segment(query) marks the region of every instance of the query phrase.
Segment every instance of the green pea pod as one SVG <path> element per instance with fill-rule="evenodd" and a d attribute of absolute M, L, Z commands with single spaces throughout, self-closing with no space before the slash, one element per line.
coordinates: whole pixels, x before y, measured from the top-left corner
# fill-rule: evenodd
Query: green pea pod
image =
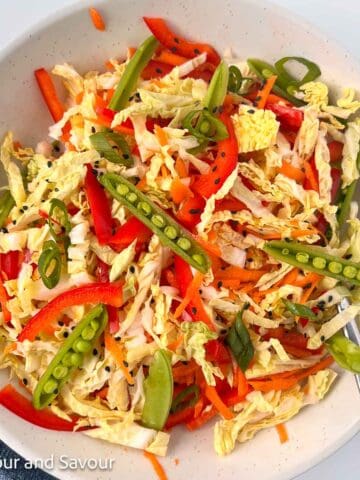
<path fill-rule="evenodd" d="M 6 190 L 1 196 L 0 201 L 0 227 L 1 229 L 4 225 L 8 217 L 10 212 L 14 206 L 15 204 L 14 200 L 10 192 L 11 191 Z"/>
<path fill-rule="evenodd" d="M 164 350 L 158 350 L 155 354 L 149 369 L 149 373 L 147 377 L 144 381 L 144 387 L 145 401 L 142 414 L 142 423 L 145 427 L 157 430 L 162 430 L 168 417 L 171 406 L 173 393 L 173 379 L 171 365 L 168 353 Z"/>
<path fill-rule="evenodd" d="M 45 286 L 49 289 L 54 288 L 58 283 L 60 279 L 62 262 L 61 259 L 61 254 L 60 250 L 58 246 L 53 240 L 50 240 L 46 242 L 45 241 L 42 252 L 39 258 L 38 267 L 39 273 Z"/>
<path fill-rule="evenodd" d="M 65 236 L 69 233 L 71 229 L 71 225 L 68 214 L 67 209 L 63 201 L 55 198 L 50 201 L 49 217 L 48 221 L 50 232 L 55 241 L 59 242 L 64 240 Z"/>
<path fill-rule="evenodd" d="M 311 271 L 323 275 L 338 279 L 338 280 L 360 286 L 360 265 L 351 261 L 342 259 L 336 256 L 329 255 L 322 247 L 305 245 L 294 241 L 270 241 L 265 244 L 264 251 L 273 257 L 281 261 L 305 270 Z"/>
<path fill-rule="evenodd" d="M 360 347 L 353 342 L 347 338 L 340 332 L 338 332 L 329 339 L 327 340 L 326 345 L 329 351 L 336 362 L 343 368 L 352 372 L 356 374 L 360 374 Z"/>
<path fill-rule="evenodd" d="M 211 113 L 216 113 L 221 106 L 223 105 L 227 90 L 229 74 L 229 70 L 227 65 L 223 60 L 218 66 L 213 75 L 211 81 L 209 85 L 208 90 L 203 102 L 204 107 Z"/>
<path fill-rule="evenodd" d="M 106 173 L 100 177 L 100 181 L 113 197 L 126 206 L 128 210 L 157 235 L 162 243 L 170 248 L 192 266 L 205 274 L 210 267 L 211 263 L 209 258 L 205 252 L 188 231 L 187 231 L 131 183 L 126 179 L 120 175 L 112 173 Z"/>
<path fill-rule="evenodd" d="M 139 77 L 142 71 L 151 59 L 159 44 L 154 36 L 149 36 L 139 47 L 128 63 L 111 100 L 109 106 L 110 109 L 117 111 L 123 110 L 127 104 L 131 95 L 135 89 Z"/>
<path fill-rule="evenodd" d="M 226 126 L 218 119 L 213 115 L 208 112 L 209 111 L 203 110 L 205 111 L 193 111 L 188 113 L 185 117 L 182 124 L 184 128 L 188 130 L 191 135 L 192 135 L 201 142 L 199 143 L 212 141 L 217 142 L 228 138 L 228 132 Z M 193 120 L 196 118 L 195 126 L 193 126 Z"/>
<path fill-rule="evenodd" d="M 61 390 L 63 386 L 69 379 L 74 370 L 82 365 L 85 353 L 91 351 L 93 344 L 102 333 L 107 325 L 108 317 L 106 308 L 101 304 L 95 307 L 85 316 L 66 340 L 63 345 L 59 350 L 40 379 L 35 389 L 33 396 L 33 404 L 36 409 L 42 409 L 48 406 L 54 400 Z"/>
<path fill-rule="evenodd" d="M 195 405 L 199 399 L 199 395 L 200 391 L 198 385 L 192 385 L 187 387 L 183 390 L 173 399 L 170 411 L 173 413 L 180 411 Z"/>
<path fill-rule="evenodd" d="M 238 313 L 234 323 L 230 329 L 225 339 L 231 350 L 237 363 L 240 367 L 242 371 L 245 371 L 248 367 L 254 355 L 254 349 L 248 330 L 244 324 L 242 319 L 244 311 L 248 308 L 249 304 L 245 304 L 242 310 Z"/>
<path fill-rule="evenodd" d="M 117 133 L 113 132 L 97 132 L 89 137 L 91 143 L 93 147 L 109 161 L 116 164 L 121 164 L 129 167 L 133 166 L 133 160 L 129 146 L 123 136 Z M 122 153 L 122 155 L 119 154 L 119 149 Z M 113 144 L 110 143 L 111 140 Z"/>
<path fill-rule="evenodd" d="M 308 318 L 314 320 L 317 318 L 316 314 L 308 307 L 304 305 L 292 302 L 287 299 L 283 299 L 283 303 L 284 303 L 287 310 L 291 313 L 296 316 L 299 316 L 304 318 Z"/>
<path fill-rule="evenodd" d="M 281 59 L 275 62 L 275 68 L 282 84 L 300 86 L 304 84 L 315 80 L 321 75 L 321 71 L 317 64 L 307 59 L 302 57 L 293 56 L 289 56 Z M 284 66 L 290 61 L 296 62 L 303 65 L 307 68 L 307 72 L 304 75 L 300 80 L 295 79 L 288 71 Z"/>

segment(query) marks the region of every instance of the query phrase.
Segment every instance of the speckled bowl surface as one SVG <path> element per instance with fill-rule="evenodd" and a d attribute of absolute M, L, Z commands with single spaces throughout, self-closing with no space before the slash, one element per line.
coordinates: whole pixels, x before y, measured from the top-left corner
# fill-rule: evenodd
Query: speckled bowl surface
<path fill-rule="evenodd" d="M 33 79 L 33 70 L 41 66 L 51 68 L 55 63 L 70 62 L 82 72 L 96 68 L 102 68 L 105 59 L 123 54 L 127 45 L 136 45 L 148 34 L 141 20 L 142 15 L 164 16 L 183 33 L 214 44 L 220 51 L 230 45 L 238 57 L 259 57 L 272 61 L 286 55 L 299 55 L 311 58 L 321 65 L 325 80 L 331 85 L 341 85 L 346 74 L 346 86 L 360 84 L 360 68 L 349 55 L 307 24 L 275 6 L 258 0 L 178 0 L 109 0 L 102 2 L 84 0 L 41 23 L 38 28 L 26 33 L 0 56 L 1 111 L 0 134 L 11 128 L 24 144 L 33 144 L 46 136 L 50 119 Z M 341 374 L 332 391 L 321 404 L 306 409 L 288 424 L 290 442 L 280 446 L 275 429 L 262 432 L 251 442 L 238 446 L 232 454 L 225 458 L 217 458 L 214 452 L 212 426 L 191 434 L 180 428 L 173 432 L 168 457 L 162 461 L 170 480 L 199 479 L 219 479 L 276 480 L 289 479 L 318 462 L 338 448 L 360 429 L 360 399 L 353 377 L 348 374 Z M 0 437 L 12 448 L 29 459 L 48 459 L 48 463 L 43 466 L 60 479 L 121 479 L 143 480 L 155 477 L 142 453 L 88 438 L 82 434 L 56 433 L 33 427 L 0 408 Z M 70 458 L 85 459 L 114 459 L 112 470 L 63 469 Z M 101 7 L 108 27 L 106 32 L 100 33 L 91 26 L 87 11 L 89 5 Z M 7 372 L 0 372 L 0 386 L 7 382 Z"/>

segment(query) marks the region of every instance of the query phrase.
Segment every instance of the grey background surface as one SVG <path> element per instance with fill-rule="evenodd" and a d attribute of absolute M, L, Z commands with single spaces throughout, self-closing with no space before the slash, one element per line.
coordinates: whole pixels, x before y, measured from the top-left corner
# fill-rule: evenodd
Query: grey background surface
<path fill-rule="evenodd" d="M 360 61 L 360 30 L 359 26 L 360 14 L 360 0 L 271 0 L 277 4 L 283 6 L 312 22 L 329 36 L 344 46 Z M 0 20 L 0 46 L 3 47 L 17 37 L 23 30 L 27 29 L 51 13 L 65 6 L 73 4 L 75 0 L 13 0 L 9 2 L 3 2 Z M 360 478 L 360 433 L 336 453 L 320 464 L 297 478 L 297 480 L 318 480 L 324 478 L 328 480 L 338 480 L 342 478 L 353 480 Z M 11 459 L 20 458 L 17 454 L 6 447 L 4 443 L 0 441 L 0 480 L 50 480 L 52 477 L 38 470 L 27 470 L 23 469 L 24 461 L 19 461 L 17 470 L 4 468 Z"/>

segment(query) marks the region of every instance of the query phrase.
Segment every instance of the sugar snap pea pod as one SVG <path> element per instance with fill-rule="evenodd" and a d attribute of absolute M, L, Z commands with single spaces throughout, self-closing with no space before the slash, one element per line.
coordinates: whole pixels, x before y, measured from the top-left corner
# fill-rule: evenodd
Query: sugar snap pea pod
<path fill-rule="evenodd" d="M 198 139 L 200 143 L 205 142 L 213 141 L 217 142 L 228 138 L 228 132 L 226 127 L 223 122 L 207 111 L 193 111 L 186 115 L 183 121 L 183 128 L 187 129 L 191 135 Z M 194 119 L 196 120 L 194 125 Z"/>
<path fill-rule="evenodd" d="M 338 332 L 329 339 L 327 340 L 326 345 L 329 351 L 337 363 L 343 368 L 357 374 L 360 374 L 360 347 L 350 340 L 344 336 L 342 332 Z"/>
<path fill-rule="evenodd" d="M 108 319 L 107 310 L 101 303 L 94 308 L 85 316 L 66 340 L 49 365 L 47 369 L 40 379 L 35 389 L 33 396 L 33 404 L 36 409 L 42 409 L 48 406 L 56 397 L 65 383 L 67 382 L 74 370 L 80 367 L 83 361 L 84 354 L 90 352 L 93 344 L 105 329 Z"/>
<path fill-rule="evenodd" d="M 198 385 L 192 385 L 187 387 L 183 390 L 173 399 L 170 411 L 173 413 L 180 411 L 195 405 L 199 399 L 199 395 L 200 391 Z"/>
<path fill-rule="evenodd" d="M 143 426 L 157 430 L 161 430 L 164 426 L 168 417 L 171 406 L 173 393 L 173 379 L 171 365 L 168 353 L 164 350 L 158 350 L 155 354 L 149 369 L 149 373 L 147 377 L 144 381 L 144 388 L 145 400 L 141 419 Z"/>
<path fill-rule="evenodd" d="M 106 132 L 98 132 L 94 134 L 89 137 L 91 143 L 93 147 L 109 161 L 116 164 L 122 164 L 128 167 L 133 166 L 133 160 L 129 146 L 126 141 L 123 135 L 113 132 Z M 122 155 L 119 154 L 118 150 L 122 151 Z M 113 145 L 109 142 L 111 141 L 115 144 Z M 112 147 L 118 147 L 115 149 Z"/>
<path fill-rule="evenodd" d="M 122 110 L 127 104 L 132 93 L 136 86 L 139 77 L 142 71 L 150 60 L 159 44 L 154 36 L 149 36 L 139 47 L 127 65 L 123 74 L 119 82 L 109 105 L 110 109 L 118 111 Z"/>
<path fill-rule="evenodd" d="M 100 181 L 113 197 L 126 206 L 130 211 L 134 215 L 157 235 L 162 243 L 170 248 L 178 255 L 195 268 L 204 273 L 207 272 L 210 266 L 210 260 L 206 253 L 189 233 L 173 219 L 130 182 L 120 175 L 112 173 L 106 173 L 100 177 Z"/>
<path fill-rule="evenodd" d="M 305 305 L 300 304 L 291 302 L 287 299 L 283 299 L 283 302 L 287 310 L 291 313 L 296 316 L 299 316 L 304 318 L 308 318 L 313 320 L 317 318 L 316 314 L 310 308 Z"/>
<path fill-rule="evenodd" d="M 0 228 L 4 227 L 5 222 L 7 219 L 12 208 L 14 207 L 15 203 L 10 191 L 5 191 L 0 198 Z"/>
<path fill-rule="evenodd" d="M 242 371 L 245 371 L 248 367 L 254 355 L 254 348 L 248 331 L 246 327 L 243 322 L 243 312 L 247 309 L 249 305 L 245 304 L 243 308 L 237 315 L 234 323 L 230 329 L 226 337 L 226 342 L 229 346 L 233 354 L 236 361 L 240 367 Z"/>
<path fill-rule="evenodd" d="M 270 241 L 265 244 L 264 251 L 273 257 L 279 260 L 302 269 L 307 270 L 326 276 L 338 279 L 338 280 L 360 286 L 360 264 L 355 263 L 341 258 L 330 255 L 321 247 L 304 245 L 298 242 L 292 241 L 288 242 L 284 241 Z"/>

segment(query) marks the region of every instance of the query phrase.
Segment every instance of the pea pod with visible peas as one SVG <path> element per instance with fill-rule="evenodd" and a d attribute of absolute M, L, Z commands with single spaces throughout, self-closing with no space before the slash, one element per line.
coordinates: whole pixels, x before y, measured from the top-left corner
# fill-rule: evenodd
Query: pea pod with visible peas
<path fill-rule="evenodd" d="M 158 350 L 155 354 L 149 369 L 149 373 L 147 377 L 144 381 L 144 387 L 145 401 L 141 418 L 143 426 L 157 430 L 161 430 L 164 426 L 168 417 L 172 403 L 173 389 L 173 379 L 171 365 L 168 353 L 164 350 Z"/>
<path fill-rule="evenodd" d="M 353 342 L 347 338 L 340 332 L 338 332 L 329 339 L 327 340 L 326 345 L 329 351 L 333 357 L 336 362 L 343 368 L 357 374 L 360 374 L 360 347 Z"/>
<path fill-rule="evenodd" d="M 330 255 L 321 247 L 304 245 L 298 242 L 292 241 L 288 242 L 284 241 L 270 241 L 265 244 L 264 251 L 273 257 L 281 261 L 305 270 L 308 270 L 326 276 L 332 277 L 344 282 L 348 282 L 360 286 L 360 264 L 356 263 Z"/>
<path fill-rule="evenodd" d="M 113 197 L 126 206 L 130 211 L 136 217 L 157 235 L 162 243 L 170 248 L 178 255 L 195 268 L 203 273 L 207 272 L 210 266 L 210 260 L 205 252 L 189 233 L 172 218 L 153 202 L 130 182 L 120 175 L 112 173 L 106 173 L 100 179 L 100 181 Z"/>
<path fill-rule="evenodd" d="M 83 362 L 84 354 L 89 352 L 92 348 L 93 344 L 102 333 L 107 325 L 108 317 L 106 308 L 101 304 L 95 307 L 85 316 L 66 340 L 63 345 L 50 363 L 45 372 L 40 379 L 35 389 L 33 396 L 33 404 L 36 409 L 42 409 L 48 406 L 56 397 L 75 369 L 79 368 Z"/>

